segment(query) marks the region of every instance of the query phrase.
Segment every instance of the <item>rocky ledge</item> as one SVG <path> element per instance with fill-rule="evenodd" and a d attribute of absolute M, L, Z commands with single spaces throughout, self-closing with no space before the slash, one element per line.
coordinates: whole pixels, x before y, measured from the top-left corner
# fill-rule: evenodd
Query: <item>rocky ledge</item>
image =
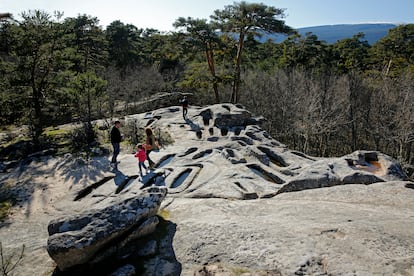
<path fill-rule="evenodd" d="M 138 176 L 136 161 L 132 154 L 122 151 L 118 171 L 109 171 L 109 161 L 105 158 L 93 164 L 92 172 L 88 171 L 86 184 L 76 185 L 81 178 L 76 178 L 68 193 L 55 196 L 48 214 L 54 218 L 47 220 L 49 235 L 43 238 L 47 246 L 47 250 L 57 267 L 54 274 L 88 273 L 112 273 L 116 275 L 360 275 L 408 275 L 414 273 L 414 209 L 412 205 L 414 187 L 396 160 L 380 152 L 361 150 L 342 157 L 328 158 L 315 157 L 291 150 L 274 139 L 260 127 L 261 118 L 255 118 L 241 106 L 224 104 L 203 107 L 191 107 L 187 118 L 183 119 L 180 107 L 170 107 L 122 118 L 122 123 L 139 129 L 150 126 L 158 133 L 167 133 L 173 142 L 150 154 L 156 162 L 155 169 L 143 176 Z M 70 168 L 70 155 L 57 162 L 64 164 L 55 168 Z"/>

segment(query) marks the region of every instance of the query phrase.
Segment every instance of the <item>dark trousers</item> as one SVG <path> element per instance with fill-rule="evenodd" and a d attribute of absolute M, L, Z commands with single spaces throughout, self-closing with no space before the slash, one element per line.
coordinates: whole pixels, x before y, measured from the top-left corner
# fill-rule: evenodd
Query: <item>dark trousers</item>
<path fill-rule="evenodd" d="M 142 169 L 143 167 L 146 171 L 147 169 L 147 168 L 145 164 L 143 163 L 145 162 L 138 162 L 139 170 L 139 171 L 142 175 Z"/>
<path fill-rule="evenodd" d="M 119 155 L 120 151 L 120 144 L 118 143 L 112 143 L 113 149 L 113 155 L 111 161 L 111 163 L 116 163 L 117 161 L 117 156 Z"/>
<path fill-rule="evenodd" d="M 183 118 L 185 119 L 188 112 L 188 111 L 187 107 L 183 107 Z"/>

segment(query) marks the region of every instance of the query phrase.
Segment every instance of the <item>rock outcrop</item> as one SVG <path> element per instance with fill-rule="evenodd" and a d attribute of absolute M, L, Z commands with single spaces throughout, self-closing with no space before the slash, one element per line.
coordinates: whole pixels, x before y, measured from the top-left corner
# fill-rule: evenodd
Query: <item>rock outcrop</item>
<path fill-rule="evenodd" d="M 390 157 L 375 151 L 358 151 L 342 157 L 334 158 L 319 158 L 308 156 L 302 153 L 290 150 L 284 145 L 275 140 L 258 125 L 259 119 L 253 118 L 250 113 L 239 106 L 228 104 L 222 104 L 194 110 L 185 122 L 177 123 L 177 117 L 170 114 L 178 113 L 179 109 L 160 109 L 154 112 L 153 117 L 147 118 L 142 115 L 126 116 L 126 121 L 135 121 L 142 128 L 149 124 L 156 129 L 170 132 L 177 141 L 177 143 L 162 150 L 157 167 L 156 176 L 143 183 L 147 185 L 157 184 L 167 187 L 171 196 L 198 198 L 221 198 L 244 199 L 269 198 L 281 193 L 289 192 L 347 184 L 370 184 L 387 181 L 408 179 L 398 162 Z"/>
<path fill-rule="evenodd" d="M 414 210 L 412 203 L 414 184 L 409 181 L 397 161 L 381 152 L 360 150 L 341 157 L 329 158 L 314 157 L 292 150 L 274 139 L 260 127 L 261 118 L 255 118 L 241 106 L 229 104 L 219 104 L 205 107 L 190 106 L 186 121 L 177 105 L 123 118 L 123 125 L 139 129 L 151 126 L 160 139 L 161 149 L 151 153 L 151 158 L 156 162 L 155 169 L 143 176 L 139 176 L 136 160 L 123 144 L 118 170 L 110 172 L 108 156 L 81 163 L 67 155 L 48 165 L 54 170 L 39 170 L 51 160 L 33 162 L 12 173 L 18 183 L 37 183 L 38 178 L 31 179 L 25 172 L 36 171 L 45 175 L 39 194 L 50 195 L 48 199 L 40 197 L 39 202 L 48 202 L 44 210 L 22 207 L 24 216 L 10 225 L 8 229 L 0 228 L 0 236 L 6 249 L 19 241 L 8 233 L 19 233 L 33 254 L 26 257 L 16 273 L 26 275 L 34 269 L 24 264 L 47 263 L 51 272 L 57 263 L 56 276 L 60 272 L 70 274 L 85 272 L 97 275 L 214 275 L 214 273 L 226 275 L 313 275 L 409 275 L 414 273 Z M 30 235 L 22 229 L 29 222 L 32 226 Z M 51 260 L 42 248 L 47 243 Z M 36 275 L 46 272 L 35 265 Z M 50 235 L 42 234 L 47 227 Z M 68 181 L 59 186 L 59 181 Z"/>
<path fill-rule="evenodd" d="M 59 218 L 51 221 L 48 226 L 48 230 L 49 236 L 47 246 L 47 250 L 52 259 L 54 260 L 61 271 L 67 270 L 75 266 L 86 264 L 91 264 L 101 262 L 111 258 L 112 260 L 126 258 L 133 253 L 146 245 L 146 241 L 142 246 L 136 245 L 136 241 L 154 231 L 159 221 L 156 215 L 159 209 L 161 202 L 166 195 L 166 190 L 162 188 L 150 188 L 144 190 L 142 194 L 125 198 L 118 200 L 103 208 L 92 210 L 87 210 L 83 213 Z"/>

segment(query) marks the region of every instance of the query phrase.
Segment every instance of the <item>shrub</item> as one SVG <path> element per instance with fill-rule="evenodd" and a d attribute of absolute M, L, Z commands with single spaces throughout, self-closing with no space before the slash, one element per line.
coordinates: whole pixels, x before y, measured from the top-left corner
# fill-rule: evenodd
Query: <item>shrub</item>
<path fill-rule="evenodd" d="M 1 268 L 0 266 L 1 271 L 4 276 L 10 275 L 10 272 L 16 268 L 23 258 L 24 255 L 25 245 L 23 245 L 19 255 L 16 255 L 16 252 L 11 253 L 10 255 L 6 256 L 5 255 L 3 251 L 2 243 L 0 241 L 0 246 Z"/>

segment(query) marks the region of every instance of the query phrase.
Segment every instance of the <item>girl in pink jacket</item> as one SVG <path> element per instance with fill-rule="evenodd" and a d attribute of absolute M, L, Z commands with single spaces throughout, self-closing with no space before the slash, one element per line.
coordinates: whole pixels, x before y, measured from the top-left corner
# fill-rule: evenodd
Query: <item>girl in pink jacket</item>
<path fill-rule="evenodd" d="M 147 172 L 147 168 L 145 164 L 143 163 L 146 161 L 147 157 L 146 152 L 143 146 L 141 144 L 137 146 L 137 151 L 134 156 L 138 158 L 138 162 L 139 172 L 142 178 L 142 166 Z"/>

